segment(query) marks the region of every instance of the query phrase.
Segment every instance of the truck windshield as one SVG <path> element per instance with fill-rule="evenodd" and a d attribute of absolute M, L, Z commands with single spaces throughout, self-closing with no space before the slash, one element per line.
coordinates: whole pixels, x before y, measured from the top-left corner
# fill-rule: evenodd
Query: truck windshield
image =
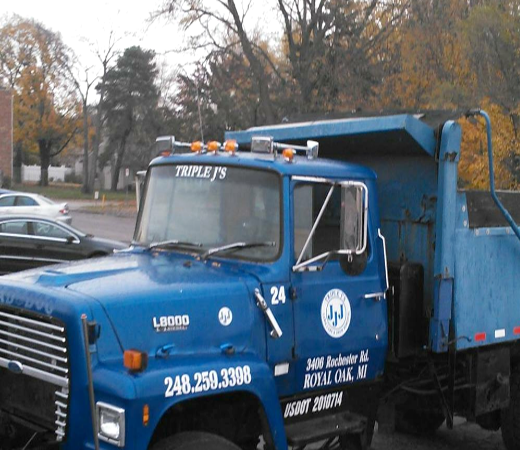
<path fill-rule="evenodd" d="M 135 238 L 136 243 L 146 245 L 167 241 L 177 241 L 185 243 L 197 243 L 188 250 L 204 252 L 210 249 L 239 242 L 248 244 L 269 242 L 269 245 L 246 246 L 229 253 L 223 252 L 218 256 L 265 261 L 274 260 L 279 253 L 281 236 L 280 216 L 281 204 L 280 176 L 270 171 L 213 165 L 190 165 L 165 165 L 151 168 L 143 206 Z"/>

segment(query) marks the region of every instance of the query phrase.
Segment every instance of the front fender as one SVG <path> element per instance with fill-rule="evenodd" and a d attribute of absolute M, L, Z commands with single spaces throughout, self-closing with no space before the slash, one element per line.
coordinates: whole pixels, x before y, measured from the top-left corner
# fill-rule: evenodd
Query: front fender
<path fill-rule="evenodd" d="M 240 391 L 250 393 L 256 397 L 264 410 L 276 449 L 283 450 L 287 449 L 283 419 L 273 375 L 266 363 L 253 354 L 234 354 L 236 355 L 172 356 L 166 359 L 153 359 L 145 372 L 134 377 L 138 409 L 142 412 L 142 406 L 148 403 L 150 412 L 150 423 L 145 427 L 142 423 L 142 418 L 137 424 L 127 423 L 127 443 L 140 442 L 139 446 L 131 447 L 142 450 L 148 446 L 155 430 L 161 419 L 171 407 L 182 402 L 206 396 Z M 210 372 L 217 373 L 216 386 L 213 374 L 213 385 L 208 387 L 208 382 L 199 382 Z M 237 368 L 242 371 L 243 376 L 239 385 L 238 381 L 241 377 L 237 375 Z M 230 382 L 235 371 L 235 383 Z"/>

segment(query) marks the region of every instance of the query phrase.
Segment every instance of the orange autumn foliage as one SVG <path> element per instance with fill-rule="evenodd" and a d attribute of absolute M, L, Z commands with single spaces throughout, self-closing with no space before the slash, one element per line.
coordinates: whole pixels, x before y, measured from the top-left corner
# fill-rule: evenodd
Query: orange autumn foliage
<path fill-rule="evenodd" d="M 462 130 L 461 158 L 459 164 L 459 182 L 461 187 L 469 189 L 480 189 L 485 190 L 489 189 L 489 169 L 485 123 L 483 119 L 464 119 L 459 120 Z M 519 148 L 513 124 L 511 117 L 504 113 L 502 108 L 486 99 L 483 104 L 483 108 L 487 111 L 491 118 L 493 139 L 492 138 L 494 163 L 495 181 L 497 189 L 514 190 L 519 188 L 519 183 L 513 176 L 510 163 L 514 149 Z"/>

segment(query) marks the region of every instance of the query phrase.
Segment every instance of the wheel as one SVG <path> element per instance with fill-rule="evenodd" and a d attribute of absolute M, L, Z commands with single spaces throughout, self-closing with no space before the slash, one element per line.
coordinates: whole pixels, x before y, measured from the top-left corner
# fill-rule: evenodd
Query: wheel
<path fill-rule="evenodd" d="M 203 432 L 183 432 L 160 441 L 151 448 L 151 450 L 240 450 L 240 448 L 233 443 L 220 436 L 214 434 Z"/>
<path fill-rule="evenodd" d="M 516 450 L 520 449 L 520 366 L 517 366 L 512 372 L 510 380 L 510 402 L 509 407 L 502 410 L 501 415 L 501 425 L 503 441 L 507 450 Z"/>
<path fill-rule="evenodd" d="M 348 435 L 340 437 L 340 450 L 365 450 L 367 447 L 365 441 L 366 440 L 364 435 Z"/>
<path fill-rule="evenodd" d="M 445 419 L 443 414 L 435 412 L 428 412 L 409 409 L 403 409 L 397 408 L 395 412 L 395 427 L 396 431 L 408 434 L 423 435 L 432 434 L 442 425 Z"/>
<path fill-rule="evenodd" d="M 373 435 L 374 435 L 375 423 L 375 417 L 369 417 L 367 422 L 365 434 L 366 436 L 366 443 L 369 448 L 372 443 Z"/>

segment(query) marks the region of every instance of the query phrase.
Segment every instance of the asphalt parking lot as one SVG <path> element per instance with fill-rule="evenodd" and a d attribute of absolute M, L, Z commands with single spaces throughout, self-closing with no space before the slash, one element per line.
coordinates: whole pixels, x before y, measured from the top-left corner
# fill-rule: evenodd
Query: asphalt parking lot
<path fill-rule="evenodd" d="M 434 435 L 420 437 L 416 436 L 405 435 L 398 433 L 375 433 L 371 449 L 374 450 L 505 450 L 500 431 L 494 432 L 483 430 L 477 425 L 468 423 L 462 419 L 456 419 L 454 429 L 449 431 L 444 424 Z"/>
<path fill-rule="evenodd" d="M 449 430 L 443 425 L 435 434 L 424 437 L 410 436 L 397 433 L 384 433 L 376 431 L 372 445 L 372 450 L 505 450 L 502 440 L 500 431 L 494 432 L 483 430 L 477 425 L 468 423 L 464 420 L 456 419 L 454 430 Z M 118 240 L 129 243 L 132 239 L 135 225 L 136 214 L 128 213 L 123 216 L 119 215 L 92 213 L 79 206 L 72 205 L 71 212 L 73 219 L 73 226 L 83 231 L 99 237 Z"/>
<path fill-rule="evenodd" d="M 136 215 L 131 215 L 119 216 L 108 214 L 91 213 L 80 210 L 75 210 L 71 208 L 71 214 L 73 218 L 72 226 L 86 233 L 92 234 L 98 237 L 117 240 L 130 243 L 132 239 L 134 231 L 136 219 Z"/>

